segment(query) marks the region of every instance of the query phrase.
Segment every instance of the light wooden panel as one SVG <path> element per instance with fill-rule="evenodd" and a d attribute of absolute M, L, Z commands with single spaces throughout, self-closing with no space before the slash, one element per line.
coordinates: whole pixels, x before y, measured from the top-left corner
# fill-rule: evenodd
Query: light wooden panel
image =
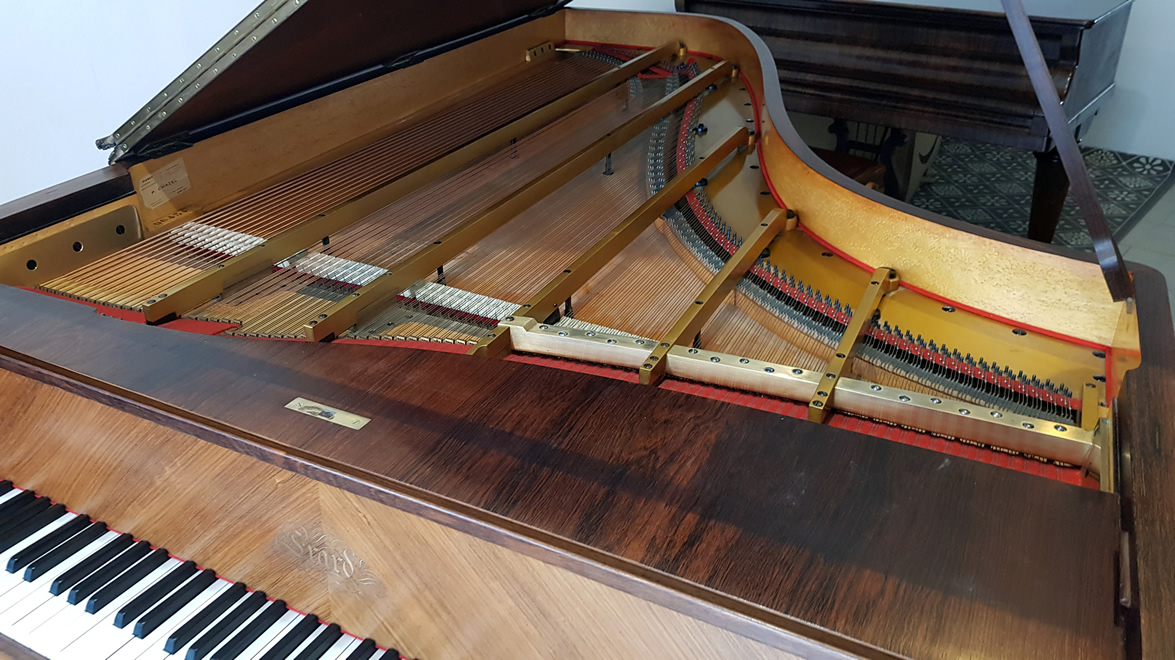
<path fill-rule="evenodd" d="M 567 39 L 571 40 L 647 45 L 660 43 L 670 36 L 680 40 L 695 52 L 709 53 L 736 62 L 758 95 L 763 123 L 759 143 L 766 156 L 766 168 L 784 204 L 797 211 L 803 224 L 847 254 L 872 267 L 885 264 L 898 270 L 903 281 L 965 305 L 1031 326 L 1105 345 L 1137 349 L 1137 335 L 1115 336 L 1126 304 L 1112 302 L 1097 264 L 1035 250 L 953 228 L 892 208 L 844 178 L 818 171 L 804 161 L 821 162 L 799 140 L 784 113 L 767 113 L 763 95 L 770 94 L 776 107 L 783 107 L 777 87 L 764 91 L 764 60 L 774 69 L 774 62 L 761 58 L 744 27 L 714 17 L 679 14 L 638 14 L 584 10 L 565 10 Z"/>

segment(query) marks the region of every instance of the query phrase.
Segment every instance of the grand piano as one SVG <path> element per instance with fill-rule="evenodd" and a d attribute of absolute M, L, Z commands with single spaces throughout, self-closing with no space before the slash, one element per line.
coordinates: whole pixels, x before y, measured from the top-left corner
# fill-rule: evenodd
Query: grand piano
<path fill-rule="evenodd" d="M 889 149 L 915 131 L 1034 151 L 1037 163 L 1027 237 L 1051 243 L 1070 185 L 998 0 L 677 0 L 679 10 L 724 16 L 750 27 L 765 40 L 775 60 L 785 102 L 790 110 L 835 118 L 840 151 L 852 142 L 845 120 L 891 127 L 899 132 L 890 136 Z M 1064 109 L 1069 132 L 1081 138 L 1112 91 L 1133 0 L 1027 0 L 1024 4 Z"/>
<path fill-rule="evenodd" d="M 1175 650 L 1171 494 L 1175 337 L 1162 276 L 1131 263 L 1130 296 L 1117 300 L 1092 257 L 982 230 L 908 207 L 845 178 L 814 156 L 791 128 L 765 44 L 744 26 L 716 17 L 571 10 L 539 0 L 462 4 L 267 0 L 107 139 L 112 166 L 0 208 L 0 651 L 19 658 L 520 658 L 1169 657 Z"/>

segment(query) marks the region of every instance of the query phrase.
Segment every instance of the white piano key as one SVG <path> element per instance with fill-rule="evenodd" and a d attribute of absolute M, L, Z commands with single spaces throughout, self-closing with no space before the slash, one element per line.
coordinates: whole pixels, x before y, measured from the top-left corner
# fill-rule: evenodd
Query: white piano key
<path fill-rule="evenodd" d="M 67 606 L 32 630 L 23 642 L 27 647 L 56 660 L 60 651 L 66 646 L 91 629 L 103 612 L 91 614 L 85 612 L 85 600 L 80 603 Z M 54 600 L 66 600 L 66 594 L 62 593 Z"/>
<path fill-rule="evenodd" d="M 60 653 L 50 656 L 55 660 L 59 658 L 76 658 L 80 660 L 108 655 L 98 648 L 100 641 L 107 640 L 102 645 L 103 649 L 109 644 L 110 632 L 118 632 L 123 640 L 132 636 L 130 630 L 114 628 L 113 622 L 117 613 L 125 604 L 158 581 L 183 562 L 177 559 L 170 558 L 99 611 L 91 614 L 84 611 L 85 603 L 80 603 L 74 607 L 79 611 L 74 613 L 73 621 L 65 622 L 59 635 L 60 639 L 58 646 Z M 114 646 L 111 652 L 118 647 Z"/>
<path fill-rule="evenodd" d="M 233 583 L 223 579 L 219 579 L 180 609 L 170 618 L 144 639 L 134 638 L 112 655 L 110 660 L 130 660 L 140 658 L 162 649 L 166 639 L 213 599 L 229 588 Z M 128 626 L 132 631 L 134 626 Z"/>
<path fill-rule="evenodd" d="M 13 487 L 12 489 L 0 496 L 0 504 L 2 504 L 8 500 L 15 497 L 20 494 L 24 490 L 16 487 Z"/>
<path fill-rule="evenodd" d="M 320 633 L 328 627 L 328 624 L 324 623 L 320 623 L 303 642 L 294 649 L 287 657 L 292 659 L 297 657 L 303 650 L 311 644 Z"/>
<path fill-rule="evenodd" d="M 281 617 L 251 645 L 245 649 L 239 657 L 243 660 L 250 660 L 260 657 L 279 641 L 282 636 L 303 616 L 293 610 L 289 610 Z"/>
<path fill-rule="evenodd" d="M 12 557 L 34 543 L 63 526 L 77 516 L 77 514 L 67 512 L 56 520 L 42 528 L 8 550 L 0 554 L 0 597 L 22 581 L 23 570 L 9 574 L 5 568 Z"/>
<path fill-rule="evenodd" d="M 173 654 L 169 654 L 163 650 L 167 637 L 160 640 L 155 649 L 156 653 L 149 653 L 139 656 L 145 660 L 166 660 L 171 657 L 180 658 L 184 658 L 192 644 L 203 636 L 203 634 L 216 625 L 231 612 L 242 602 L 250 596 L 251 592 L 245 591 L 237 600 L 232 602 L 228 609 L 217 617 L 208 625 L 201 629 L 189 642 L 178 649 Z"/>
<path fill-rule="evenodd" d="M 53 598 L 49 590 L 50 585 L 57 577 L 120 536 L 117 532 L 108 531 L 101 536 L 32 582 L 23 581 L 0 598 L 0 634 L 8 635 L 15 625 L 40 605 Z"/>
<path fill-rule="evenodd" d="M 368 660 L 398 660 L 398 656 L 389 655 L 387 651 L 383 650 L 377 650 L 376 653 Z"/>
<path fill-rule="evenodd" d="M 47 656 L 52 651 L 55 644 L 55 624 L 60 618 L 71 619 L 74 608 L 85 607 L 68 603 L 68 589 L 55 597 L 50 593 L 46 584 L 43 594 L 48 597 L 43 604 L 31 611 L 17 622 L 12 629 L 13 637 L 32 650 Z M 129 546 L 109 559 L 111 560 L 130 550 Z"/>
<path fill-rule="evenodd" d="M 343 660 L 353 649 L 361 643 L 359 639 L 345 633 L 338 641 L 321 656 L 320 660 Z"/>
<path fill-rule="evenodd" d="M 87 660 L 91 658 L 107 658 L 116 653 L 131 641 L 138 639 L 133 636 L 134 623 L 120 629 L 114 626 L 114 621 L 120 609 L 155 583 L 169 572 L 182 564 L 181 560 L 172 558 L 162 566 L 168 569 L 148 584 L 141 584 L 142 588 L 131 588 L 134 594 L 112 609 L 108 610 L 106 615 L 84 635 L 65 648 L 63 658 L 76 658 L 80 660 Z"/>

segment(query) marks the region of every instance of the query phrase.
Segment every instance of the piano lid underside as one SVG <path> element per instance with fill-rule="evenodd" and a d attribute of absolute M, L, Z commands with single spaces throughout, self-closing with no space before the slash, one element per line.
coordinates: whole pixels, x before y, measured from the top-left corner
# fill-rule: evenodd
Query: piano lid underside
<path fill-rule="evenodd" d="M 299 339 L 363 290 L 512 200 L 570 159 L 672 99 L 677 91 L 717 62 L 695 55 L 685 62 L 663 62 L 505 145 L 469 160 L 224 290 L 221 295 L 184 313 L 191 320 L 231 322 L 230 335 Z M 567 270 L 576 257 L 607 238 L 617 224 L 655 199 L 668 184 L 755 122 L 753 92 L 737 82 L 720 84 L 681 104 L 617 148 L 439 264 L 435 273 L 364 313 L 340 339 L 381 339 L 476 344 Z M 638 51 L 603 46 L 555 55 L 519 68 L 518 74 L 420 120 L 408 122 L 349 155 L 244 197 L 40 286 L 51 293 L 115 308 L 145 310 L 167 291 L 226 265 L 348 200 L 389 185 L 568 94 L 638 55 Z M 869 382 L 958 408 L 959 414 L 1024 419 L 1023 428 L 1056 426 L 1056 436 L 1079 433 L 1083 389 L 1103 377 L 1105 356 L 1080 345 L 1021 330 L 901 288 L 883 300 L 848 371 Z M 582 346 L 565 350 L 565 341 L 657 343 L 776 205 L 766 188 L 754 151 L 720 157 L 705 183 L 686 194 L 599 268 L 532 335 L 553 334 L 543 353 L 583 360 Z M 802 231 L 785 231 L 768 247 L 687 347 L 715 365 L 727 356 L 768 372 L 819 373 L 832 357 L 869 280 L 868 274 Z M 1089 466 L 1091 445 L 1078 443 L 1073 450 L 1046 457 Z M 643 357 L 618 359 L 603 345 L 593 361 L 639 369 Z M 719 378 L 716 384 L 748 388 Z"/>

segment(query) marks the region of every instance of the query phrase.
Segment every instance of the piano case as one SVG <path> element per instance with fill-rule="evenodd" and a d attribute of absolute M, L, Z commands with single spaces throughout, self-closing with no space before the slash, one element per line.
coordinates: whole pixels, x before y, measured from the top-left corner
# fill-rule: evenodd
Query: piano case
<path fill-rule="evenodd" d="M 1168 441 L 1175 426 L 1175 345 L 1165 284 L 1156 271 L 1134 264 L 1143 364 L 1127 375 L 1117 404 L 1118 485 L 1106 493 L 1088 475 L 843 414 L 822 425 L 805 420 L 805 406 L 758 394 L 677 380 L 649 388 L 624 369 L 522 354 L 499 360 L 467 359 L 450 345 L 352 341 L 314 343 L 214 336 L 225 327 L 181 318 L 146 325 L 132 312 L 55 298 L 25 287 L 0 286 L 0 474 L 219 571 L 417 657 L 964 657 L 1167 657 L 1175 654 L 1171 493 L 1175 458 Z M 710 45 L 737 38 L 773 81 L 774 61 L 757 36 L 721 18 L 584 12 L 545 2 L 382 3 L 365 0 L 268 0 L 100 145 L 112 149 L 111 169 L 0 207 L 0 229 L 11 248 L 14 237 L 145 193 L 125 169 L 282 113 L 496 38 L 557 25 L 566 39 L 640 45 L 649 33 Z M 309 537 L 354 565 L 290 555 L 290 535 Z M 766 89 L 764 110 L 787 140 L 793 140 L 777 90 Z M 796 146 L 813 170 L 844 186 L 852 185 Z"/>

